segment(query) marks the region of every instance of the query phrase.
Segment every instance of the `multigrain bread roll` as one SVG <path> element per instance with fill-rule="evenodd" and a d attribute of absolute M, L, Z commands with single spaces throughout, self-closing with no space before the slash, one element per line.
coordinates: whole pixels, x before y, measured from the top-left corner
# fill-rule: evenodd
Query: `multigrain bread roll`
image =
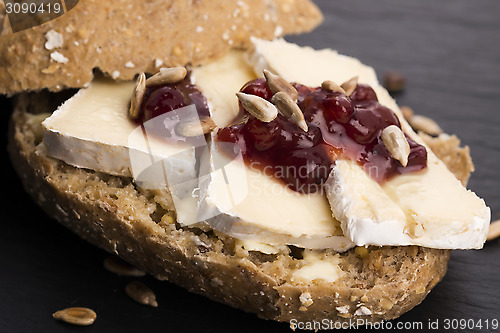
<path fill-rule="evenodd" d="M 132 178 L 115 176 L 72 166 L 52 157 L 42 140 L 42 121 L 76 91 L 67 88 L 87 87 L 97 70 L 116 80 L 131 80 L 139 73 L 155 74 L 160 67 L 185 66 L 194 67 L 222 57 L 233 48 L 249 49 L 251 36 L 269 39 L 285 34 L 309 31 L 321 22 L 322 16 L 316 6 L 308 0 L 180 1 L 169 0 L 140 2 L 128 0 L 107 2 L 88 0 L 80 0 L 79 4 L 64 16 L 35 28 L 0 37 L 0 94 L 17 94 L 10 129 L 9 153 L 26 189 L 48 214 L 84 239 L 118 256 L 160 279 L 167 280 L 215 300 L 257 315 L 262 318 L 280 321 L 319 321 L 326 319 L 342 322 L 358 318 L 373 322 L 395 318 L 419 304 L 445 274 L 450 251 L 416 246 L 355 247 L 341 254 L 331 250 L 309 250 L 283 244 L 275 255 L 248 250 L 233 238 L 203 225 L 196 227 L 183 227 L 177 222 L 173 200 L 168 190 L 149 190 L 139 187 Z M 453 136 L 442 135 L 436 138 L 421 134 L 422 138 L 453 174 L 465 184 L 473 168 L 468 148 L 461 148 L 459 140 Z M 299 279 L 295 273 L 319 261 L 335 266 L 335 279 Z"/>
<path fill-rule="evenodd" d="M 122 0 L 118 1 L 80 0 L 76 7 L 61 17 L 37 27 L 0 37 L 0 94 L 13 94 L 28 90 L 39 90 L 45 88 L 56 92 L 66 88 L 80 88 L 93 79 L 93 70 L 98 69 L 115 79 L 130 80 L 139 72 L 156 73 L 159 67 L 165 67 L 203 64 L 220 57 L 233 48 L 247 48 L 251 36 L 271 39 L 286 34 L 306 32 L 316 27 L 323 19 L 318 8 L 310 0 L 246 0 L 240 1 L 226 0 L 222 1 L 192 0 L 188 1 L 166 0 L 144 1 Z"/>
<path fill-rule="evenodd" d="M 297 320 L 306 321 L 328 319 L 342 322 L 356 317 L 371 321 L 394 319 L 420 303 L 445 274 L 450 251 L 412 246 L 390 247 L 369 247 L 367 252 L 354 249 L 340 255 L 330 251 L 313 251 L 324 260 L 337 260 L 341 273 L 334 283 L 321 280 L 305 282 L 292 279 L 293 272 L 306 264 L 308 254 L 296 248 L 270 255 L 244 249 L 231 238 L 215 232 L 182 228 L 172 220 L 175 215 L 170 195 L 166 190 L 145 190 L 136 186 L 131 179 L 111 176 L 105 174 L 73 167 L 50 157 L 43 143 L 40 124 L 57 103 L 57 95 L 46 93 L 18 95 L 11 125 L 9 150 L 12 160 L 27 190 L 46 212 L 84 239 L 122 258 L 162 280 L 167 280 L 215 300 L 257 315 L 262 318 L 283 321 Z M 426 142 L 457 176 L 467 179 L 472 166 L 467 148 L 460 148 L 457 137 L 443 135 L 437 138 L 425 136 Z"/>

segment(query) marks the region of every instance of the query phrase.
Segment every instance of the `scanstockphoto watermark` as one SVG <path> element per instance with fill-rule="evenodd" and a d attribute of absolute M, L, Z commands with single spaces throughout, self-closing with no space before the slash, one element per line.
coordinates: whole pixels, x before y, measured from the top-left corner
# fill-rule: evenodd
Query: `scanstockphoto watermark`
<path fill-rule="evenodd" d="M 316 331 L 321 330 L 346 329 L 364 330 L 368 329 L 379 330 L 404 329 L 417 330 L 421 330 L 425 327 L 422 322 L 400 322 L 396 323 L 383 321 L 379 322 L 371 322 L 365 319 L 360 318 L 358 319 L 349 319 L 345 321 L 337 321 L 329 319 L 324 319 L 320 321 L 312 320 L 314 321 L 299 321 L 293 318 L 290 322 L 290 328 L 293 330 L 299 329 L 300 330 L 312 330 Z"/>
<path fill-rule="evenodd" d="M 337 321 L 326 319 L 319 321 L 314 320 L 310 321 L 300 321 L 294 318 L 290 322 L 290 327 L 294 332 L 296 329 L 303 330 L 312 330 L 316 331 L 321 330 L 346 329 L 363 330 L 394 330 L 399 331 L 403 330 L 408 331 L 451 331 L 449 332 L 463 331 L 496 331 L 500 328 L 499 319 L 475 319 L 471 318 L 467 319 L 463 318 L 459 319 L 457 318 L 451 319 L 447 318 L 443 319 L 429 319 L 426 321 L 406 321 L 394 322 L 390 321 L 372 322 L 366 319 L 359 318 L 357 319 L 349 319 L 345 321 Z"/>

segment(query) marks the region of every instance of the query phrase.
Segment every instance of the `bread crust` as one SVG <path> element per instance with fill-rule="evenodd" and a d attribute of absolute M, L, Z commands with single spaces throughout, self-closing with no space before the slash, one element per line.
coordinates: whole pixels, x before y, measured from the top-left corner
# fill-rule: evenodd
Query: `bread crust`
<path fill-rule="evenodd" d="M 396 318 L 420 303 L 445 274 L 450 251 L 411 246 L 399 247 L 370 247 L 367 256 L 362 259 L 353 249 L 339 256 L 331 251 L 317 251 L 326 261 L 336 257 L 341 273 L 335 283 L 318 280 L 305 282 L 291 278 L 293 272 L 304 264 L 301 255 L 283 251 L 276 255 L 265 255 L 245 250 L 228 237 L 209 231 L 183 229 L 165 219 L 173 213 L 171 199 L 167 191 L 151 192 L 135 187 L 130 179 L 110 176 L 101 173 L 75 168 L 48 156 L 41 140 L 40 122 L 43 117 L 29 114 L 43 112 L 48 99 L 45 94 L 24 94 L 18 97 L 10 126 L 9 149 L 12 161 L 26 189 L 48 214 L 89 242 L 115 254 L 160 279 L 170 281 L 191 291 L 240 309 L 257 314 L 261 318 L 283 321 L 320 321 L 326 318 L 335 322 L 361 318 L 371 322 Z"/>
<path fill-rule="evenodd" d="M 71 87 L 82 87 L 93 79 L 93 70 L 98 69 L 116 79 L 131 80 L 138 72 L 155 73 L 160 66 L 199 65 L 223 56 L 231 47 L 250 47 L 249 36 L 270 39 L 283 35 L 310 31 L 322 21 L 322 14 L 310 0 L 225 0 L 221 1 L 201 0 L 180 1 L 172 0 L 139 1 L 131 0 L 110 1 L 94 0 L 80 0 L 77 6 L 61 17 L 31 29 L 0 37 L 0 94 L 10 94 L 46 88 L 54 92 Z M 46 44 L 49 30 L 61 34 L 63 42 L 61 48 Z"/>

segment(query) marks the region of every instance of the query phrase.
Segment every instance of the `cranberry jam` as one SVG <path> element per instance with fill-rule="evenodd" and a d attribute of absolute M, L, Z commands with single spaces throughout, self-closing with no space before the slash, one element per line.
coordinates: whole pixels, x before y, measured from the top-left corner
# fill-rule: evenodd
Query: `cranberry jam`
<path fill-rule="evenodd" d="M 396 175 L 417 171 L 427 167 L 427 150 L 407 136 L 411 150 L 407 166 L 403 167 L 400 162 L 392 157 L 385 147 L 381 137 L 382 130 L 392 124 L 401 128 L 400 122 L 394 112 L 378 103 L 378 99 L 373 89 L 366 85 L 359 84 L 350 97 L 340 93 L 327 91 L 320 88 L 312 88 L 298 84 L 293 84 L 298 92 L 298 104 L 303 113 L 309 128 L 307 133 L 281 115 L 269 123 L 263 123 L 251 115 L 247 123 L 218 130 L 217 141 L 234 143 L 239 146 L 246 162 L 252 167 L 256 167 L 281 180 L 292 189 L 301 193 L 311 193 L 319 191 L 328 178 L 336 159 L 342 158 L 357 161 L 373 179 L 381 183 Z M 243 93 L 257 95 L 271 102 L 272 94 L 263 78 L 248 82 L 241 90 Z M 240 102 L 240 111 L 244 110 Z"/>
<path fill-rule="evenodd" d="M 149 120 L 166 113 L 192 104 L 195 104 L 199 118 L 209 117 L 209 111 L 206 98 L 197 88 L 196 86 L 190 83 L 189 74 L 183 80 L 177 83 L 157 86 L 147 86 L 141 107 L 141 112 L 139 118 L 135 120 L 139 124 L 143 124 Z"/>

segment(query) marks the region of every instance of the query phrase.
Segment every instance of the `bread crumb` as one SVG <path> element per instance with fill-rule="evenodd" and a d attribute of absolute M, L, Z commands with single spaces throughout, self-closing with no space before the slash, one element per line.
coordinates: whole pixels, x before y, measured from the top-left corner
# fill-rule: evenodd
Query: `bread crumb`
<path fill-rule="evenodd" d="M 135 68 L 135 64 L 133 62 L 129 61 L 123 65 L 127 68 Z"/>
<path fill-rule="evenodd" d="M 54 30 L 49 30 L 45 35 L 47 42 L 45 43 L 45 47 L 47 50 L 51 50 L 57 48 L 59 48 L 63 46 L 63 35 L 60 33 Z"/>
<path fill-rule="evenodd" d="M 302 305 L 306 307 L 307 307 L 313 304 L 313 301 L 311 296 L 309 292 L 303 292 L 299 297 L 299 299 Z"/>
<path fill-rule="evenodd" d="M 59 52 L 55 51 L 50 54 L 50 58 L 55 61 L 63 64 L 67 63 L 69 59 L 64 56 L 64 55 Z"/>
<path fill-rule="evenodd" d="M 199 33 L 203 32 L 203 30 L 204 30 L 202 26 L 197 26 L 196 28 L 196 32 Z"/>
<path fill-rule="evenodd" d="M 118 71 L 116 70 L 111 73 L 111 77 L 116 80 L 117 79 L 119 78 L 121 73 Z"/>
<path fill-rule="evenodd" d="M 368 316 L 372 314 L 372 311 L 366 307 L 365 306 L 361 306 L 358 310 L 357 309 L 354 315 L 357 316 L 361 316 L 365 315 Z"/>

